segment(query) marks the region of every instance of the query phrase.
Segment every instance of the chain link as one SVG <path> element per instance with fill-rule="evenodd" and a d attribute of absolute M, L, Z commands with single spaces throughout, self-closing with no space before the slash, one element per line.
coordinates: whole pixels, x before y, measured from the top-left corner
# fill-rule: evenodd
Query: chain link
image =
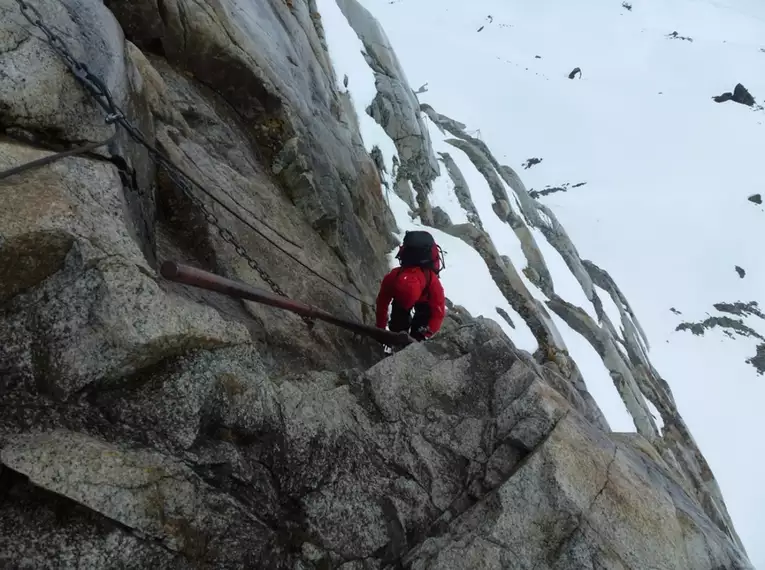
<path fill-rule="evenodd" d="M 245 248 L 237 242 L 231 231 L 226 228 L 222 227 L 217 217 L 203 201 L 191 191 L 186 182 L 177 178 L 174 172 L 166 169 L 169 175 L 187 198 L 199 208 L 208 223 L 216 228 L 222 240 L 232 246 L 237 254 L 244 258 L 252 269 L 256 271 L 264 282 L 266 282 L 273 291 L 280 296 L 287 297 L 287 293 L 283 291 L 280 287 L 253 257 L 249 255 Z M 302 316 L 301 318 L 309 328 L 313 328 L 315 321 L 308 317 Z"/>
<path fill-rule="evenodd" d="M 236 253 L 245 259 L 250 267 L 255 270 L 276 294 L 287 298 L 287 295 L 254 258 L 248 254 L 245 248 L 238 243 L 232 233 L 221 225 L 219 220 L 202 199 L 195 195 L 188 184 L 186 175 L 149 143 L 141 131 L 127 120 L 124 114 L 114 101 L 108 89 L 99 78 L 91 74 L 87 66 L 74 58 L 61 38 L 50 29 L 42 20 L 41 14 L 35 7 L 23 0 L 16 0 L 25 18 L 45 35 L 49 45 L 59 55 L 70 70 L 107 114 L 105 120 L 107 124 L 118 123 L 137 142 L 144 146 L 157 165 L 164 169 L 186 197 L 201 210 L 207 222 L 216 228 L 222 239 L 233 247 Z M 314 320 L 308 317 L 301 317 L 310 329 L 314 326 Z"/>

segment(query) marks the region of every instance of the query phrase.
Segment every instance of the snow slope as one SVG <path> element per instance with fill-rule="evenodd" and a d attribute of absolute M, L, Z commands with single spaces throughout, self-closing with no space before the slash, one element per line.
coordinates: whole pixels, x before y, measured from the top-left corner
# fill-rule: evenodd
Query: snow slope
<path fill-rule="evenodd" d="M 461 122 L 488 144 L 499 160 L 514 167 L 530 190 L 586 182 L 584 186 L 540 197 L 560 219 L 581 254 L 609 271 L 632 305 L 651 342 L 651 361 L 673 389 L 678 407 L 717 477 L 733 520 L 755 566 L 765 568 L 765 486 L 765 447 L 760 438 L 760 403 L 765 396 L 765 379 L 745 360 L 755 354 L 755 339 L 731 339 L 718 328 L 700 336 L 674 330 L 682 320 L 703 321 L 715 302 L 758 301 L 764 305 L 765 266 L 761 252 L 765 237 L 765 212 L 746 198 L 763 190 L 763 112 L 732 102 L 717 104 L 710 99 L 743 83 L 756 98 L 765 97 L 765 4 L 752 0 L 664 0 L 653 3 L 632 1 L 632 10 L 623 9 L 619 0 L 598 2 L 474 0 L 361 0 L 383 26 L 413 87 L 429 84 L 420 101 Z M 434 230 L 449 256 L 443 278 L 448 297 L 475 314 L 495 319 L 521 348 L 535 350 L 535 338 L 497 289 L 479 255 L 460 240 Z M 364 111 L 376 93 L 373 75 L 361 54 L 362 44 L 332 0 L 318 0 L 330 50 L 340 80 L 346 73 L 367 148 L 380 146 L 390 173 L 396 146 Z M 635 429 L 598 355 L 581 336 L 553 317 L 592 392 L 615 431 Z M 522 260 L 519 242 L 511 230 L 492 213 L 491 196 L 485 181 L 463 154 L 444 142 L 444 136 L 428 121 L 435 152 L 449 152 L 467 179 L 477 208 L 500 253 Z M 595 315 L 582 290 L 556 251 L 536 234 L 561 297 Z M 431 199 L 458 223 L 466 222 L 443 165 Z M 409 216 L 409 207 L 391 191 L 388 198 L 402 232 L 420 224 Z M 512 329 L 495 313 L 498 306 L 510 313 L 516 327 Z M 618 309 L 602 294 L 608 315 L 618 324 Z M 568 80 L 570 70 L 580 66 L 583 78 Z M 531 156 L 543 161 L 525 170 L 522 165 Z M 743 280 L 733 269 L 736 264 L 748 272 Z M 667 37 L 673 31 L 694 41 Z M 535 297 L 546 298 L 530 285 Z"/>

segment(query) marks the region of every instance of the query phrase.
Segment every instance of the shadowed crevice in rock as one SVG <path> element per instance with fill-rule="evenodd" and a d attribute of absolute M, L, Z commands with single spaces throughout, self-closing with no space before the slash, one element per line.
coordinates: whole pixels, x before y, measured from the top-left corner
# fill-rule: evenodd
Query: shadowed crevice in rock
<path fill-rule="evenodd" d="M 120 449 L 83 435 L 59 430 L 44 434 L 16 436 L 9 439 L 0 454 L 0 458 L 5 466 L 28 477 L 36 485 L 69 498 L 130 528 L 157 539 L 170 550 L 201 561 L 223 562 L 234 552 L 230 548 L 236 544 L 236 557 L 247 555 L 263 559 L 272 537 L 265 526 L 253 515 L 244 511 L 224 495 L 206 486 L 186 467 L 156 453 Z M 231 520 L 238 520 L 236 527 L 231 525 Z"/>

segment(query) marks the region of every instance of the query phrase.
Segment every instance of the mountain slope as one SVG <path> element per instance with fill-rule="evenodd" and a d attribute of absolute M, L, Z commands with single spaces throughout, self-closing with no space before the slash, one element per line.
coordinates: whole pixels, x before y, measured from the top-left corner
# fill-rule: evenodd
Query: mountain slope
<path fill-rule="evenodd" d="M 651 344 L 651 362 L 672 387 L 677 404 L 721 484 L 735 522 L 756 563 L 765 564 L 758 546 L 764 500 L 759 478 L 755 417 L 765 388 L 749 359 L 757 354 L 757 337 L 732 340 L 718 328 L 699 337 L 675 329 L 685 321 L 703 321 L 714 304 L 758 301 L 765 281 L 761 261 L 762 209 L 746 198 L 758 191 L 763 111 L 734 102 L 716 103 L 711 99 L 743 83 L 756 98 L 765 92 L 760 44 L 765 28 L 765 12 L 755 3 L 672 2 L 655 5 L 632 3 L 631 11 L 617 3 L 604 4 L 471 2 L 461 3 L 367 0 L 363 3 L 381 22 L 413 87 L 427 83 L 418 100 L 465 125 L 467 132 L 484 140 L 500 162 L 514 167 L 529 190 L 562 189 L 538 196 L 559 218 L 582 257 L 606 268 L 630 303 Z M 449 298 L 477 313 L 496 319 L 523 348 L 536 349 L 537 340 L 476 263 L 478 259 L 445 234 L 437 234 L 450 254 L 444 280 Z M 322 6 L 333 61 L 341 75 L 347 73 L 367 146 L 379 145 L 390 172 L 397 149 L 364 112 L 375 96 L 374 79 L 357 51 L 363 44 L 341 24 L 327 25 L 333 9 L 328 1 Z M 435 155 L 449 154 L 468 184 L 478 215 L 502 255 L 509 255 L 519 270 L 530 260 L 512 229 L 495 215 L 491 187 L 465 154 L 454 147 L 454 133 L 440 134 L 437 123 L 425 118 Z M 594 349 L 553 313 L 552 318 L 614 430 L 632 429 L 632 421 Z M 596 312 L 558 254 L 540 235 L 536 239 L 561 297 L 596 318 Z M 456 224 L 469 221 L 442 161 L 439 176 L 432 181 L 431 206 L 440 206 Z M 409 207 L 391 192 L 390 200 L 401 231 L 410 227 Z M 615 324 L 622 319 L 607 293 L 597 286 L 605 310 Z M 496 314 L 496 305 L 511 314 L 515 330 Z M 540 289 L 526 282 L 534 297 L 547 299 Z M 582 68 L 581 78 L 567 78 L 574 67 Z M 732 451 L 730 441 L 744 441 L 740 452 Z M 749 318 L 751 328 L 763 330 L 756 316 Z M 418 221 L 438 226 L 427 214 Z M 747 270 L 742 279 L 735 265 Z"/>
<path fill-rule="evenodd" d="M 649 342 L 638 312 L 601 260 L 581 249 L 543 198 L 561 193 L 525 187 L 523 174 L 547 165 L 543 156 L 528 156 L 517 164 L 451 109 L 420 101 L 380 22 L 354 0 L 136 0 L 0 0 L 0 229 L 0 567 L 62 570 L 92 568 L 339 570 L 609 568 L 752 569 L 715 479 L 664 378 L 647 357 Z M 170 259 L 318 306 L 342 317 L 370 323 L 375 292 L 404 229 L 430 227 L 450 254 L 444 279 L 453 301 L 438 336 L 385 357 L 381 344 L 326 323 L 166 279 L 158 267 Z M 760 319 L 755 304 L 717 304 L 716 309 Z M 743 87 L 724 97 L 745 100 Z M 570 193 L 588 187 L 571 182 Z"/>

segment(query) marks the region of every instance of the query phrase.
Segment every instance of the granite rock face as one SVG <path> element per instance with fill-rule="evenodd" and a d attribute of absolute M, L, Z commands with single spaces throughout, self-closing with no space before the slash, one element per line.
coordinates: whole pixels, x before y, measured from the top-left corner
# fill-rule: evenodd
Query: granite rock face
<path fill-rule="evenodd" d="M 0 212 L 0 568 L 312 569 L 605 568 L 750 569 L 712 475 L 678 413 L 668 386 L 646 359 L 647 341 L 627 300 L 605 270 L 580 257 L 553 213 L 529 197 L 519 177 L 458 123 L 419 103 L 381 26 L 354 0 L 337 2 L 363 43 L 379 89 L 368 110 L 397 144 L 393 189 L 427 222 L 475 246 L 503 293 L 538 337 L 540 348 L 532 355 L 518 349 L 495 321 L 474 317 L 451 303 L 441 334 L 385 358 L 379 345 L 321 322 L 310 328 L 296 315 L 165 281 L 157 274 L 160 262 L 171 259 L 279 292 L 348 318 L 371 323 L 373 297 L 397 239 L 381 185 L 386 159 L 366 152 L 348 99 L 340 93 L 314 0 L 207 1 L 203 0 L 32 0 L 42 19 L 106 86 L 125 116 L 174 167 L 158 167 L 149 150 L 112 124 L 23 15 L 16 0 L 0 0 L 0 171 L 88 142 L 105 142 L 96 151 L 62 159 L 0 180 L 4 208 Z M 613 434 L 550 317 L 548 307 L 590 341 L 604 360 L 636 420 L 639 434 Z M 484 175 L 494 191 L 495 212 L 523 242 L 527 265 L 519 271 L 491 242 L 473 202 L 467 182 L 449 153 L 435 158 L 423 114 L 454 137 L 453 144 Z M 540 231 L 564 259 L 599 312 L 600 323 L 559 296 L 532 229 Z M 429 205 L 430 184 L 440 175 L 451 176 L 469 223 L 453 225 L 444 211 Z M 608 292 L 621 312 L 621 333 L 602 311 L 594 285 Z M 646 398 L 657 406 L 666 425 L 661 435 L 648 418 Z M 530 293 L 533 286 L 547 294 L 546 306 Z"/>
<path fill-rule="evenodd" d="M 68 552 L 86 551 L 95 560 L 152 560 L 161 568 L 212 567 L 241 568 L 249 564 L 272 568 L 293 568 L 297 565 L 427 568 L 494 568 L 577 567 L 748 568 L 744 555 L 709 518 L 675 471 L 649 442 L 636 434 L 612 434 L 598 412 L 561 375 L 516 348 L 493 321 L 466 317 L 430 343 L 411 346 L 364 371 L 295 373 L 279 377 L 270 374 L 256 350 L 243 347 L 200 352 L 168 363 L 137 381 L 94 393 L 70 405 L 65 415 L 53 408 L 37 413 L 49 417 L 15 433 L 3 424 L 0 455 L 8 500 L 2 502 L 2 527 L 0 559 L 11 567 L 38 558 L 36 532 L 42 532 L 49 544 L 67 543 L 56 568 L 77 568 L 77 561 L 62 558 Z M 66 514 L 66 522 L 57 526 L 51 522 L 52 510 Z"/>

